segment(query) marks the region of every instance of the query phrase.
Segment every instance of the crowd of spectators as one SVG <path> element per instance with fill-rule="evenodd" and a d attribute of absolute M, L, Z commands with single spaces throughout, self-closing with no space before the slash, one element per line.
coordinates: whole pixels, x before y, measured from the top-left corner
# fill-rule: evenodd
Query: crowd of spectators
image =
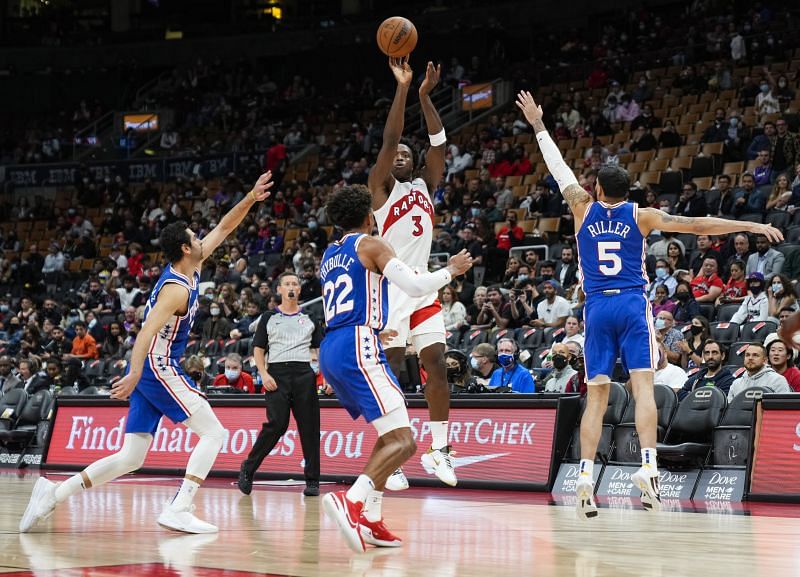
<path fill-rule="evenodd" d="M 302 281 L 301 302 L 320 297 L 319 262 L 326 245 L 340 234 L 327 220 L 324 207 L 329 192 L 345 184 L 364 184 L 379 144 L 388 103 L 371 78 L 343 88 L 336 108 L 300 75 L 284 88 L 248 66 L 198 63 L 188 71 L 177 71 L 153 93 L 154 105 L 170 105 L 183 112 L 161 146 L 187 155 L 219 149 L 264 150 L 264 167 L 277 171 L 279 182 L 271 199 L 249 214 L 238 231 L 208 261 L 189 359 L 198 380 L 213 388 L 216 375 L 231 371 L 226 383 L 245 381 L 240 371 L 249 369 L 247 343 L 259 313 L 276 306 L 272 283 L 283 270 L 294 270 Z M 107 377 L 122 370 L 140 326 L 144 303 L 163 265 L 158 249 L 158 234 L 165 225 L 182 219 L 201 237 L 244 195 L 250 174 L 231 174 L 224 178 L 183 177 L 170 181 L 133 184 L 114 174 L 98 182 L 86 171 L 79 174 L 75 187 L 60 192 L 54 201 L 20 195 L 2 207 L 0 282 L 8 293 L 0 298 L 0 347 L 15 372 L 38 375 L 37 386 L 88 387 L 96 360 Z M 571 218 L 554 181 L 544 173 L 518 195 L 511 183 L 537 174 L 537 162 L 523 140 L 531 133 L 516 111 L 494 113 L 474 133 L 462 132 L 448 148 L 446 173 L 433 194 L 437 228 L 433 253 L 453 254 L 466 247 L 477 266 L 441 292 L 451 348 L 463 350 L 464 358 L 454 360 L 488 389 L 503 334 L 513 338 L 515 360 L 536 369 L 535 390 L 582 391 L 582 294 L 580 290 Z M 788 234 L 800 202 L 800 141 L 788 125 L 797 81 L 793 63 L 775 78 L 769 70 L 774 58 L 788 58 L 777 33 L 791 24 L 764 6 L 731 19 L 704 13 L 705 4 L 696 2 L 697 21 L 709 25 L 705 41 L 673 55 L 685 68 L 672 85 L 689 92 L 736 90 L 737 104 L 716 114 L 707 142 L 723 135 L 725 160 L 753 159 L 755 170 L 735 176 L 720 174 L 707 190 L 687 178 L 679 196 L 663 195 L 656 185 L 635 184 L 630 195 L 642 204 L 689 216 L 768 217 L 780 212 Z M 650 238 L 647 264 L 652 283 L 648 288 L 664 350 L 662 368 L 671 371 L 671 386 L 680 391 L 697 370 L 707 370 L 706 347 L 715 341 L 720 355 L 730 360 L 727 344 L 711 338 L 711 325 L 722 305 L 736 305 L 733 323 L 778 322 L 797 307 L 796 277 L 800 276 L 800 253 L 775 249 L 764 237 L 687 237 L 665 233 Z M 604 62 L 573 95 L 545 89 L 546 123 L 563 139 L 594 139 L 581 159 L 581 183 L 592 193 L 599 163 L 620 161 L 627 153 L 683 145 L 682 136 L 654 119 L 649 101 L 660 88 L 646 73 L 615 65 L 633 51 L 656 46 L 672 21 L 647 13 L 635 13 L 641 32 L 634 36 L 606 27 L 594 48 L 577 39 L 561 46 L 549 65 L 556 68 L 588 49 Z M 304 172 L 291 167 L 288 156 L 309 143 L 317 145 L 319 162 Z M 739 86 L 729 72 L 744 63 L 758 66 L 759 77 L 745 78 Z M 757 107 L 760 125 L 741 128 L 742 109 Z M 455 60 L 445 72 L 446 81 L 457 80 L 464 68 Z M 763 358 L 791 377 L 791 357 L 784 367 L 766 351 Z M 606 147 L 598 138 L 621 133 L 631 137 Z M 409 143 L 423 153 L 424 135 L 411 133 Z M 762 104 L 772 95 L 777 103 L 777 121 L 771 121 L 772 109 Z M 546 218 L 558 221 L 551 230 L 538 230 Z M 773 43 L 746 39 L 757 33 Z M 638 78 L 630 95 L 622 88 Z M 473 68 L 481 67 L 478 57 L 469 59 Z M 233 387 L 251 391 L 250 382 Z M 604 90 L 601 100 L 588 91 Z"/>

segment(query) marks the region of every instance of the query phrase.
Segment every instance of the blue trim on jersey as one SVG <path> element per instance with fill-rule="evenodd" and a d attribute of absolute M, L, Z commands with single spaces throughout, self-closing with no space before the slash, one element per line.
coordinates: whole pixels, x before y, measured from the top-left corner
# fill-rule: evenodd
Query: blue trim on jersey
<path fill-rule="evenodd" d="M 186 276 L 174 270 L 170 263 L 165 269 L 153 288 L 145 307 L 143 323 L 149 313 L 155 305 L 161 288 L 168 283 L 176 283 L 188 290 L 187 311 L 183 316 L 176 316 L 178 322 L 173 326 L 171 321 L 160 330 L 151 346 L 151 352 L 162 356 L 166 358 L 179 359 L 183 356 L 198 306 L 200 276 L 196 270 L 193 276 L 193 283 L 190 283 Z"/>

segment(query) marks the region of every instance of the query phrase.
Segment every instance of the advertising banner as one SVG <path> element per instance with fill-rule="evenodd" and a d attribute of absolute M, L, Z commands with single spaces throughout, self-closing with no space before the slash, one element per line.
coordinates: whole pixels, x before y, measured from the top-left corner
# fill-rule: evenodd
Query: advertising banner
<path fill-rule="evenodd" d="M 450 441 L 457 452 L 454 457 L 459 481 L 478 481 L 535 486 L 547 485 L 553 456 L 556 408 L 550 408 L 451 408 L 449 425 Z M 46 459 L 47 466 L 83 466 L 118 450 L 123 441 L 127 407 L 120 404 L 70 404 L 58 407 Z M 321 470 L 324 477 L 346 477 L 358 475 L 366 463 L 376 436 L 374 429 L 362 420 L 353 421 L 344 409 L 338 406 L 323 406 L 321 410 Z M 214 410 L 226 430 L 226 439 L 214 466 L 216 472 L 238 472 L 240 464 L 252 447 L 265 419 L 264 408 L 254 404 L 239 406 L 215 406 Z M 165 418 L 161 421 L 144 465 L 144 471 L 183 469 L 198 437 L 183 426 L 175 425 Z M 302 478 L 303 456 L 296 424 L 292 418 L 288 429 L 259 471 Z M 431 479 L 420 464 L 420 455 L 430 446 L 431 434 L 427 424 L 428 409 L 412 407 L 409 411 L 412 430 L 418 445 L 418 453 L 403 466 L 408 478 Z"/>
<path fill-rule="evenodd" d="M 759 414 L 755 447 L 751 475 L 750 494 L 766 495 L 800 497 L 800 435 L 800 408 L 783 410 L 765 408 Z"/>
<path fill-rule="evenodd" d="M 696 501 L 720 501 L 737 502 L 742 500 L 744 493 L 747 475 L 746 471 L 743 467 L 742 469 L 709 469 L 703 471 L 692 499 Z"/>

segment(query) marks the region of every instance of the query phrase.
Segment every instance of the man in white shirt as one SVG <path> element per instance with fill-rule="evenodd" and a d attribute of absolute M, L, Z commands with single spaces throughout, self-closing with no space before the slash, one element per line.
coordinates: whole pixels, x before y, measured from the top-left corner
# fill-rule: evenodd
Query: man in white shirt
<path fill-rule="evenodd" d="M 555 287 L 551 281 L 547 280 L 542 283 L 542 287 L 545 297 L 537 306 L 537 312 L 538 318 L 531 322 L 533 326 L 542 328 L 549 327 L 559 327 L 564 326 L 566 320 L 570 313 L 570 307 L 569 302 L 563 297 L 557 295 Z"/>
<path fill-rule="evenodd" d="M 672 388 L 675 392 L 681 390 L 688 377 L 681 367 L 668 362 L 667 356 L 662 343 L 659 343 L 659 352 L 660 350 L 659 361 L 654 376 L 654 385 L 662 384 Z"/>

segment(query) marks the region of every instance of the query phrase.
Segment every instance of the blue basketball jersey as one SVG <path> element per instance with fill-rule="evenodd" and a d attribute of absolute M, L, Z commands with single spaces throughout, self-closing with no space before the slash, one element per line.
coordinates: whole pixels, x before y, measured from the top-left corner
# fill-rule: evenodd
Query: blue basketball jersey
<path fill-rule="evenodd" d="M 155 336 L 148 350 L 148 355 L 176 360 L 180 359 L 183 355 L 198 306 L 200 276 L 196 270 L 192 280 L 174 270 L 170 263 L 165 269 L 155 285 L 145 307 L 144 320 L 155 305 L 160 290 L 166 283 L 175 283 L 187 289 L 188 293 L 188 310 L 184 316 L 173 315 Z"/>
<path fill-rule="evenodd" d="M 610 205 L 597 201 L 589 206 L 582 225 L 576 236 L 577 240 L 578 258 L 583 290 L 588 295 L 606 290 L 639 288 L 643 290 L 648 281 L 645 268 L 646 242 L 638 227 L 638 204 L 627 202 Z"/>
<path fill-rule="evenodd" d="M 361 263 L 357 254 L 358 244 L 367 235 L 356 233 L 352 233 L 329 245 L 324 254 L 320 268 L 320 276 L 323 292 L 325 315 L 328 330 L 346 326 L 367 326 L 376 330 L 383 330 L 388 316 L 388 281 L 382 276 L 366 269 Z"/>

